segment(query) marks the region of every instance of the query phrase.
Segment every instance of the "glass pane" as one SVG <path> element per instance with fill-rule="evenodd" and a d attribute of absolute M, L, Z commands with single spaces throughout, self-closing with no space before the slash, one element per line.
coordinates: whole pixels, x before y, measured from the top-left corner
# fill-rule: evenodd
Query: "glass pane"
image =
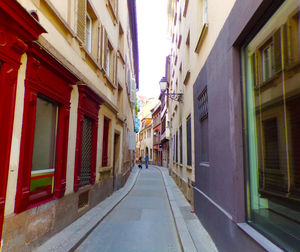
<path fill-rule="evenodd" d="M 32 167 L 32 171 L 41 171 L 55 168 L 55 159 L 56 139 L 57 129 L 58 109 L 58 105 L 53 102 L 40 97 L 37 98 L 36 113 L 35 129 L 34 140 L 33 152 Z"/>
<path fill-rule="evenodd" d="M 91 52 L 92 36 L 92 21 L 89 15 L 87 13 L 86 18 L 86 45 L 88 52 Z"/>
<path fill-rule="evenodd" d="M 299 205 L 300 197 L 300 81 L 299 40 L 299 0 L 287 0 L 244 49 L 245 74 L 245 97 L 247 112 L 247 126 L 248 160 L 248 173 L 249 177 L 248 184 L 248 221 L 276 243 L 288 251 L 296 251 L 300 246 L 300 209 Z"/>

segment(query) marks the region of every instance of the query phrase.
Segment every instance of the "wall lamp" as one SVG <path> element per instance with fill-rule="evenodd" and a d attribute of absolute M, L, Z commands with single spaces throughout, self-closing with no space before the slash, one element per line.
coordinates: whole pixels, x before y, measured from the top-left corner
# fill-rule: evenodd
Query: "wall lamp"
<path fill-rule="evenodd" d="M 180 102 L 183 102 L 183 93 L 174 93 L 176 92 L 170 93 L 168 92 L 167 89 L 168 84 L 167 79 L 166 77 L 162 77 L 162 78 L 159 83 L 160 85 L 160 90 L 161 88 L 162 95 L 167 96 L 172 100 Z"/>

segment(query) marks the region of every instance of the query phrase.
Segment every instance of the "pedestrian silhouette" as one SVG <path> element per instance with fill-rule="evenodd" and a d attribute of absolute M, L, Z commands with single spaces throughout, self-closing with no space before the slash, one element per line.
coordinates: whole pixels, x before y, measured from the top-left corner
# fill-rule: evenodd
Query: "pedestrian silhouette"
<path fill-rule="evenodd" d="M 143 165 L 142 158 L 143 157 L 139 157 L 139 164 L 138 166 L 141 170 L 142 168 L 142 163 Z"/>

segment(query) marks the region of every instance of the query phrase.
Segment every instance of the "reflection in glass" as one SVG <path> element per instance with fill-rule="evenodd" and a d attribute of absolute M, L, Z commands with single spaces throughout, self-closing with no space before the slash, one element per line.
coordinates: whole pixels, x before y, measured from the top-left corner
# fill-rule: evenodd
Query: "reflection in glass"
<path fill-rule="evenodd" d="M 249 190 L 248 201 L 248 221 L 259 230 L 283 248 L 294 251 L 300 248 L 300 76 L 299 45 L 299 2 L 295 0 L 287 0 L 244 49 L 245 99 L 247 125 L 246 140 L 248 147 L 248 186 Z"/>
<path fill-rule="evenodd" d="M 53 191 L 53 184 L 55 168 L 55 157 L 57 128 L 58 114 L 58 105 L 54 102 L 40 95 L 37 99 L 36 109 L 35 128 L 33 150 L 32 164 L 31 179 L 30 190 L 34 193 L 47 192 L 47 195 Z"/>

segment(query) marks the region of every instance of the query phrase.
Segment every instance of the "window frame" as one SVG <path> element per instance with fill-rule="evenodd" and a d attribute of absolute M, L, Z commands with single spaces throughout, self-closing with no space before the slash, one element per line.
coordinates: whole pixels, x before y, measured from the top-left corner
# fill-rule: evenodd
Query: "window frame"
<path fill-rule="evenodd" d="M 191 125 L 192 125 L 191 119 L 191 115 L 189 115 L 186 120 L 186 143 L 187 159 L 187 166 L 192 166 L 192 129 Z M 187 140 L 191 139 L 190 140 L 190 141 Z M 190 132 L 190 136 L 189 134 Z"/>
<path fill-rule="evenodd" d="M 84 118 L 87 117 L 92 121 L 92 132 L 91 155 L 90 180 L 90 185 L 94 184 L 96 175 L 96 163 L 97 149 L 98 127 L 98 116 L 99 110 L 101 105 L 104 101 L 91 90 L 88 86 L 84 85 L 78 86 L 79 96 L 78 112 L 77 123 L 77 136 L 75 158 L 74 181 L 74 191 L 76 192 L 80 187 L 81 178 L 80 177 L 82 153 L 81 155 L 82 148 L 83 128 Z M 89 186 L 89 185 L 85 185 L 82 187 Z"/>
<path fill-rule="evenodd" d="M 69 126 L 70 102 L 72 85 L 80 80 L 76 77 L 36 44 L 32 44 L 29 50 L 28 55 L 25 84 L 25 88 L 24 107 L 21 142 L 17 189 L 15 211 L 17 213 L 44 203 L 53 199 L 63 197 L 66 189 L 66 180 L 67 158 Z M 30 195 L 30 181 L 32 165 L 33 147 L 37 99 L 39 93 L 44 95 L 59 104 L 58 123 L 55 163 L 55 178 L 53 193 L 44 197 L 39 198 L 35 198 L 36 195 Z"/>
<path fill-rule="evenodd" d="M 86 48 L 89 53 L 92 53 L 92 31 L 93 21 L 91 17 L 87 11 L 86 14 L 86 18 L 85 35 L 86 35 L 85 38 L 85 42 Z M 89 21 L 88 23 L 87 21 L 88 19 Z M 88 24 L 89 23 L 89 26 Z"/>
<path fill-rule="evenodd" d="M 110 124 L 111 120 L 108 117 L 104 116 L 103 125 L 103 135 L 102 152 L 102 167 L 107 167 L 109 162 L 108 157 L 109 159 L 109 148 L 108 150 L 109 142 L 110 128 Z"/>

